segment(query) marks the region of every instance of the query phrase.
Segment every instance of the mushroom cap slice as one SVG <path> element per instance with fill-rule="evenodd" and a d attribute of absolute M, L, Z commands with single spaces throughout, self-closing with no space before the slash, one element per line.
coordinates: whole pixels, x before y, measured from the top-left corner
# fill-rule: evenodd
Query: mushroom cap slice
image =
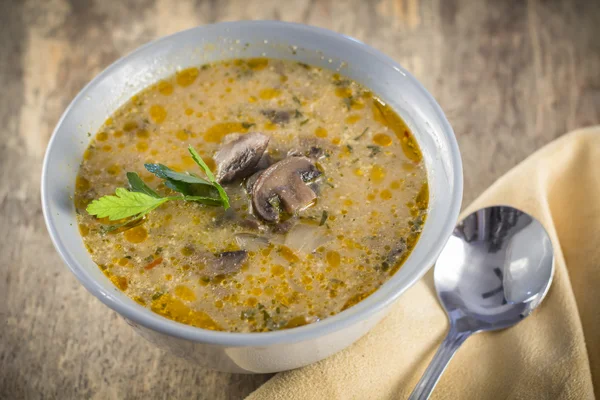
<path fill-rule="evenodd" d="M 211 276 L 215 276 L 236 273 L 240 270 L 243 264 L 247 259 L 248 255 L 247 251 L 243 250 L 237 251 L 227 251 L 210 257 L 210 262 L 208 263 L 206 273 Z"/>
<path fill-rule="evenodd" d="M 221 183 L 225 183 L 248 176 L 255 172 L 257 165 L 261 159 L 268 145 L 270 138 L 263 134 L 256 132 L 252 132 L 241 136 L 236 139 L 222 145 L 219 151 L 215 154 L 214 159 L 217 165 L 217 180 Z"/>
<path fill-rule="evenodd" d="M 272 165 L 259 175 L 252 189 L 252 204 L 256 214 L 264 220 L 272 223 L 279 219 L 279 211 L 277 203 L 288 213 L 293 214 L 303 210 L 312 205 L 317 196 L 314 191 L 305 184 L 322 174 L 308 157 L 289 157 Z"/>

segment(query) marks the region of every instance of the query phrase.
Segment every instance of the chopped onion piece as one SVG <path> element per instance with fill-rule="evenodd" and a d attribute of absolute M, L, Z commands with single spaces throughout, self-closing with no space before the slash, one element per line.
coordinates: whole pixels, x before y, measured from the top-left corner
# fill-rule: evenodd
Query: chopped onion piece
<path fill-rule="evenodd" d="M 250 233 L 239 233 L 235 235 L 235 239 L 238 245 L 241 248 L 247 251 L 253 251 L 255 252 L 269 245 L 269 240 L 265 237 L 257 235 Z"/>
<path fill-rule="evenodd" d="M 325 234 L 326 230 L 324 227 L 310 224 L 300 223 L 292 228 L 287 234 L 285 240 L 285 245 L 296 252 L 306 254 L 314 252 L 319 247 L 327 243 L 331 238 Z"/>

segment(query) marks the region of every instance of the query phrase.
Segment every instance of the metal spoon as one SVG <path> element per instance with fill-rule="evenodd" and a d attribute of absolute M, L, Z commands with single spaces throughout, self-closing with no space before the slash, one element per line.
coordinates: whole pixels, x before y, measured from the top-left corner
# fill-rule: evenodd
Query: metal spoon
<path fill-rule="evenodd" d="M 475 333 L 507 328 L 516 324 L 529 315 L 541 302 L 550 287 L 554 269 L 554 259 L 551 241 L 544 227 L 533 217 L 515 208 L 504 206 L 496 206 L 479 210 L 468 216 L 458 224 L 439 257 L 434 270 L 434 281 L 438 296 L 449 318 L 450 330 L 409 399 L 427 399 L 456 351 L 469 336 Z"/>

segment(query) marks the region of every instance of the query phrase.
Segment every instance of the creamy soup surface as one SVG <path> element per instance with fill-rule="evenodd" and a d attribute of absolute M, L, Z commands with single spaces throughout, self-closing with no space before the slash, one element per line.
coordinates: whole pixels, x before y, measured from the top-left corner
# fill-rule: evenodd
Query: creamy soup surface
<path fill-rule="evenodd" d="M 234 332 L 257 332 L 291 328 L 315 322 L 338 313 L 369 296 L 401 267 L 418 239 L 426 217 L 429 197 L 426 172 L 419 148 L 407 126 L 395 112 L 364 87 L 332 71 L 289 61 L 266 59 L 244 59 L 186 69 L 136 94 L 107 120 L 85 152 L 76 183 L 75 200 L 81 236 L 93 259 L 113 284 L 138 303 L 167 318 L 201 328 Z M 221 159 L 229 157 L 229 147 L 261 158 L 244 172 L 220 182 L 230 198 L 231 209 L 188 201 L 169 201 L 137 220 L 123 226 L 106 218 L 98 219 L 85 211 L 91 201 L 115 193 L 115 188 L 129 188 L 126 172 L 137 172 L 146 184 L 162 196 L 177 195 L 162 180 L 145 169 L 144 163 L 161 163 L 174 170 L 204 176 L 186 149 L 191 144 L 216 174 L 223 175 Z M 300 196 L 305 203 L 293 204 Z"/>

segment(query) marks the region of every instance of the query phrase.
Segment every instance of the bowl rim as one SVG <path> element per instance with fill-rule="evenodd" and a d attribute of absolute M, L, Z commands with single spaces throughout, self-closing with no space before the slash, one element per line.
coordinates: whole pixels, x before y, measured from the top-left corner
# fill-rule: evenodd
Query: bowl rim
<path fill-rule="evenodd" d="M 264 20 L 233 21 L 202 25 L 168 35 L 149 42 L 135 49 L 112 63 L 83 87 L 68 106 L 57 123 L 47 146 L 43 162 L 41 180 L 41 197 L 44 220 L 54 246 L 67 266 L 83 286 L 107 306 L 132 322 L 167 335 L 196 342 L 217 345 L 239 347 L 295 343 L 327 335 L 368 319 L 369 315 L 378 313 L 396 301 L 399 296 L 416 282 L 431 268 L 443 246 L 453 230 L 458 217 L 462 201 L 463 189 L 463 177 L 462 162 L 457 142 L 452 128 L 436 100 L 409 72 L 391 58 L 379 51 L 352 37 L 323 28 L 298 23 Z M 389 278 L 378 290 L 362 301 L 346 310 L 317 322 L 291 329 L 268 332 L 242 333 L 207 330 L 179 323 L 153 313 L 141 313 L 137 303 L 127 304 L 108 294 L 97 281 L 90 277 L 74 258 L 65 244 L 59 238 L 56 227 L 50 217 L 48 185 L 49 154 L 64 120 L 76 103 L 81 101 L 88 89 L 130 58 L 150 47 L 189 32 L 223 28 L 227 32 L 228 28 L 251 28 L 258 25 L 274 28 L 296 30 L 302 32 L 326 36 L 332 39 L 344 42 L 355 47 L 357 52 L 370 54 L 387 63 L 400 73 L 405 75 L 427 100 L 442 124 L 443 133 L 449 145 L 450 156 L 454 174 L 450 177 L 454 185 L 454 191 L 443 226 L 439 233 L 440 240 L 434 243 L 423 260 L 423 267 L 410 279 L 394 282 L 396 275 Z"/>

